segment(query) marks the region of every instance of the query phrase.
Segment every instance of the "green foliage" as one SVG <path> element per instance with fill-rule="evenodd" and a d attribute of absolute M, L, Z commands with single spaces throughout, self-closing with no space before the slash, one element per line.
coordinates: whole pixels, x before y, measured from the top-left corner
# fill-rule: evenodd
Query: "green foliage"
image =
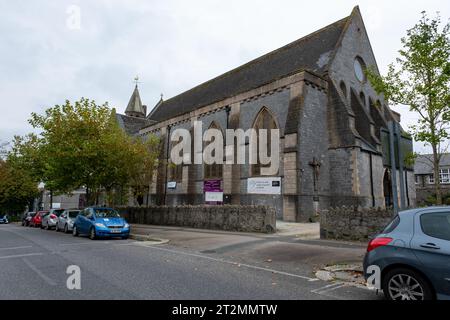
<path fill-rule="evenodd" d="M 395 64 L 389 64 L 387 76 L 380 76 L 373 67 L 366 70 L 367 77 L 376 91 L 383 94 L 390 104 L 397 104 L 409 106 L 410 111 L 416 112 L 419 116 L 418 123 L 410 127 L 415 140 L 431 145 L 433 152 L 434 171 L 436 176 L 442 151 L 440 147 L 442 142 L 449 138 L 450 98 L 450 22 L 441 28 L 441 20 L 438 14 L 434 19 L 429 19 L 424 11 L 422 17 L 416 25 L 407 31 L 407 36 L 401 39 L 402 46 Z M 440 185 L 436 182 L 437 202 L 441 202 Z"/>
<path fill-rule="evenodd" d="M 397 64 L 389 64 L 388 74 L 384 77 L 377 74 L 373 68 L 367 69 L 367 76 L 376 91 L 384 94 L 386 99 L 391 103 L 409 106 L 411 111 L 417 112 L 420 116 L 418 123 L 411 127 L 415 140 L 432 144 L 438 144 L 448 137 L 448 122 L 450 118 L 450 24 L 446 24 L 441 31 L 439 27 L 441 22 L 439 16 L 431 20 L 423 13 L 422 19 L 411 29 L 407 31 L 407 36 L 401 40 L 403 47 L 399 52 L 400 57 L 396 59 Z"/>
<path fill-rule="evenodd" d="M 120 190 L 125 190 L 146 169 L 150 168 L 149 163 L 158 158 L 153 149 L 155 138 L 148 139 L 153 143 L 146 142 L 141 139 L 128 136 L 120 127 L 117 121 L 115 111 L 110 109 L 107 104 L 98 105 L 92 100 L 82 98 L 73 104 L 68 101 L 63 105 L 58 105 L 48 109 L 41 115 L 33 113 L 29 121 L 32 126 L 41 131 L 40 136 L 30 135 L 23 137 L 16 137 L 9 157 L 16 166 L 29 171 L 32 176 L 45 183 L 47 189 L 51 190 L 55 193 L 69 193 L 74 190 L 83 187 L 88 189 L 88 202 L 93 203 L 99 193 L 104 191 L 108 194 L 116 193 Z"/>
<path fill-rule="evenodd" d="M 404 156 L 404 164 L 407 168 L 411 168 L 414 167 L 415 162 L 418 156 L 418 153 L 412 152 L 410 152 Z"/>
<path fill-rule="evenodd" d="M 16 167 L 5 161 L 0 160 L 0 213 L 15 214 L 22 213 L 26 208 L 26 207 L 31 200 L 38 195 L 37 182 L 24 170 Z"/>
<path fill-rule="evenodd" d="M 426 206 L 433 206 L 438 204 L 436 194 L 432 194 L 425 199 L 425 202 Z M 444 194 L 442 197 L 442 204 L 446 205 L 450 205 L 450 194 Z"/>

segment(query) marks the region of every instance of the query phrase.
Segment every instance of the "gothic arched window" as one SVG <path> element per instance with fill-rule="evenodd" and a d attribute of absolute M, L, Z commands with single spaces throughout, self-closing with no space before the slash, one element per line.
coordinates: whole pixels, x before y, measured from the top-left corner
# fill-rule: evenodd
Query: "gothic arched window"
<path fill-rule="evenodd" d="M 206 164 L 205 162 L 204 167 L 204 179 L 222 179 L 223 177 L 223 166 L 224 165 L 215 163 L 213 164 Z M 209 128 L 210 129 L 216 129 L 220 131 L 222 131 L 221 130 L 220 126 L 215 123 L 217 122 L 212 122 Z M 205 146 L 209 145 L 213 141 L 206 143 Z M 212 155 L 214 158 L 215 154 L 215 150 Z"/>
<path fill-rule="evenodd" d="M 259 151 L 259 143 L 260 135 L 259 133 L 262 128 L 268 130 L 267 139 L 267 148 L 268 156 L 270 156 L 271 148 L 271 130 L 279 128 L 274 118 L 271 113 L 267 108 L 263 107 L 263 108 L 258 114 L 254 123 L 253 129 L 256 130 L 258 145 L 258 153 Z M 258 158 L 258 164 L 253 164 L 251 167 L 251 176 L 261 176 L 261 168 L 266 167 L 270 167 L 270 164 L 266 165 L 260 164 Z"/>

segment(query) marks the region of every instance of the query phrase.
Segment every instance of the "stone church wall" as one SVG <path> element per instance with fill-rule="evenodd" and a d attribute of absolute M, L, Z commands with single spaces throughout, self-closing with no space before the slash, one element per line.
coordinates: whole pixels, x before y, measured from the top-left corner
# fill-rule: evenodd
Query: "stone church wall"
<path fill-rule="evenodd" d="M 214 229 L 232 231 L 248 232 L 271 233 L 276 232 L 276 217 L 274 208 L 267 206 L 246 206 L 238 205 L 210 206 L 203 205 L 197 206 L 184 205 L 186 206 L 163 206 L 118 208 L 119 212 L 130 223 L 157 225 L 189 227 L 204 229 Z"/>

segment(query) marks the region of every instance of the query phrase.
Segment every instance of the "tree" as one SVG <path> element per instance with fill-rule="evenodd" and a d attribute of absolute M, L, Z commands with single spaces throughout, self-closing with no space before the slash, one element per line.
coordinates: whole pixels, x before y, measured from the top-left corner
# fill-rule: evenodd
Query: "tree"
<path fill-rule="evenodd" d="M 37 183 L 45 180 L 46 166 L 46 158 L 43 152 L 43 140 L 35 134 L 29 134 L 25 136 L 15 136 L 12 142 L 12 146 L 7 155 L 7 160 L 9 164 L 17 169 L 24 170 Z"/>
<path fill-rule="evenodd" d="M 108 195 L 114 190 L 126 190 L 132 180 L 143 168 L 142 164 L 146 159 L 142 151 L 141 140 L 127 135 L 120 127 L 117 121 L 115 111 L 110 109 L 107 103 L 98 106 L 93 100 L 83 98 L 72 105 L 69 100 L 64 104 L 47 109 L 43 115 L 32 114 L 30 121 L 34 128 L 41 130 L 40 135 L 33 140 L 41 162 L 37 166 L 39 175 L 47 188 L 58 193 L 69 193 L 81 187 L 85 187 L 87 191 L 88 204 L 97 203 L 99 194 L 105 190 Z M 29 140 L 18 139 L 17 148 L 18 159 L 34 159 L 30 161 L 24 161 L 24 168 L 33 165 L 35 157 L 29 145 Z M 147 156 L 155 151 L 149 150 Z"/>
<path fill-rule="evenodd" d="M 7 162 L 0 159 L 0 213 L 17 214 L 23 212 L 27 206 L 38 194 L 37 182 L 24 170 L 16 167 Z"/>
<path fill-rule="evenodd" d="M 8 144 L 9 143 L 0 141 L 0 159 L 2 159 L 6 158 L 8 151 L 7 153 L 7 148 Z"/>
<path fill-rule="evenodd" d="M 401 39 L 402 46 L 395 64 L 389 64 L 387 76 L 381 76 L 372 68 L 368 68 L 367 73 L 368 78 L 374 88 L 379 94 L 383 93 L 387 101 L 391 104 L 395 104 L 409 106 L 410 111 L 415 112 L 420 116 L 418 122 L 410 128 L 416 141 L 423 142 L 431 146 L 433 155 L 432 163 L 435 180 L 435 188 L 437 204 L 442 204 L 442 196 L 439 175 L 439 165 L 441 157 L 445 149 L 442 145 L 445 140 L 449 138 L 450 102 L 450 24 L 448 23 L 441 28 L 441 20 L 439 14 L 433 19 L 428 18 L 425 12 L 422 12 L 422 17 L 416 25 L 407 31 L 407 36 Z"/>
<path fill-rule="evenodd" d="M 148 197 L 153 180 L 155 171 L 158 165 L 158 161 L 160 154 L 160 139 L 155 136 L 150 135 L 146 139 L 136 138 L 134 145 L 134 154 L 136 157 L 135 161 L 136 165 L 131 175 L 131 185 L 134 190 L 134 194 L 138 197 L 143 197 L 146 192 L 147 198 L 146 202 L 148 205 L 149 201 Z"/>

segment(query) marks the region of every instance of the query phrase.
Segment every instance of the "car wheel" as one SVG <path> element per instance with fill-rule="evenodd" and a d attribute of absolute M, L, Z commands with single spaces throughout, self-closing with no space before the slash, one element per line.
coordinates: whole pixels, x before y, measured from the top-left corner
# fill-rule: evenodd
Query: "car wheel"
<path fill-rule="evenodd" d="M 73 227 L 73 233 L 72 231 L 73 236 L 78 237 L 79 235 L 78 231 L 76 226 Z"/>
<path fill-rule="evenodd" d="M 397 269 L 393 269 L 386 274 L 383 280 L 383 285 L 382 285 L 385 296 L 388 300 L 433 300 L 434 296 L 432 288 L 422 275 L 415 271 L 408 269 L 401 268 Z"/>
<path fill-rule="evenodd" d="M 89 237 L 91 240 L 95 240 L 96 238 L 95 228 L 93 227 L 91 227 L 89 235 Z"/>
<path fill-rule="evenodd" d="M 68 233 L 68 226 L 69 225 L 65 224 L 64 229 L 64 233 Z"/>

